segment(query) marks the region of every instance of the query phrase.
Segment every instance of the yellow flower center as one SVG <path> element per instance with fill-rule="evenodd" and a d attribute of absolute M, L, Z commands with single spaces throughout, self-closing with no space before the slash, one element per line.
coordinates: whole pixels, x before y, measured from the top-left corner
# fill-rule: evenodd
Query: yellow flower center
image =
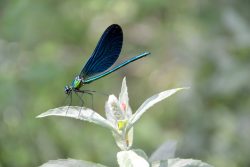
<path fill-rule="evenodd" d="M 118 120 L 117 125 L 118 126 L 118 130 L 122 130 L 126 125 L 127 124 L 127 120 Z"/>

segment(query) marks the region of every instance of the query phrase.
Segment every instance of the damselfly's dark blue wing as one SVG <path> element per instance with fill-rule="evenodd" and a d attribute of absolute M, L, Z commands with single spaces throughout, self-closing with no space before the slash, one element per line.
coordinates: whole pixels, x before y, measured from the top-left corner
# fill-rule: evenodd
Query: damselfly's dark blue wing
<path fill-rule="evenodd" d="M 113 65 L 119 56 L 119 55 L 121 51 L 123 39 L 123 35 L 122 30 L 120 26 L 116 24 L 113 24 L 108 27 L 103 34 L 100 39 L 95 49 L 90 58 L 85 65 L 80 74 L 80 77 L 82 77 L 86 79 L 94 75 L 102 72 L 106 70 Z"/>

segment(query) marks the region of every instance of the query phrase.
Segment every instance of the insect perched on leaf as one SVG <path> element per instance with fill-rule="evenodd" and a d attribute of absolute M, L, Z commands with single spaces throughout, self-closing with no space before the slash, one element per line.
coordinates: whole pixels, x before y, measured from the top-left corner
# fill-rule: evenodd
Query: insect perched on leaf
<path fill-rule="evenodd" d="M 82 90 L 80 89 L 83 85 L 88 84 L 105 76 L 134 61 L 146 56 L 150 54 L 149 52 L 145 52 L 130 59 L 108 70 L 108 68 L 112 66 L 118 58 L 121 51 L 123 40 L 123 34 L 122 30 L 120 26 L 116 24 L 112 24 L 105 30 L 98 43 L 94 51 L 89 59 L 83 68 L 78 76 L 72 81 L 71 85 L 67 85 L 64 90 L 67 95 L 72 95 L 72 92 L 79 93 L 86 93 L 90 94 L 90 90 Z"/>

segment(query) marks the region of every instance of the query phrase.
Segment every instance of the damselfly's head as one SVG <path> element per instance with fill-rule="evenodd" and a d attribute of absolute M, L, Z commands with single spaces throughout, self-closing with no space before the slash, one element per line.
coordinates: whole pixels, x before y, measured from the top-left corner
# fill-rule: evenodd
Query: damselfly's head
<path fill-rule="evenodd" d="M 64 89 L 65 94 L 70 95 L 72 91 L 72 88 L 70 86 L 66 85 Z"/>
<path fill-rule="evenodd" d="M 83 79 L 78 76 L 76 77 L 75 78 L 72 82 L 71 85 L 67 86 L 69 85 L 65 86 L 64 91 L 66 92 L 64 93 L 68 95 L 71 94 L 72 90 L 73 91 L 79 90 L 82 85 L 83 85 L 83 80 L 82 82 Z"/>

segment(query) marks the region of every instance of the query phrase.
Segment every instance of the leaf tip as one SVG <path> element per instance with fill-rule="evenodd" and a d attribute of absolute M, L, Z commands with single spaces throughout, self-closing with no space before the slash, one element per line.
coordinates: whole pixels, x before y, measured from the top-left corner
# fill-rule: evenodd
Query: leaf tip
<path fill-rule="evenodd" d="M 185 90 L 187 90 L 191 88 L 187 86 L 188 87 L 185 87 L 177 88 L 176 91 Z"/>
<path fill-rule="evenodd" d="M 38 115 L 34 118 L 41 118 L 45 117 L 43 113 Z"/>

